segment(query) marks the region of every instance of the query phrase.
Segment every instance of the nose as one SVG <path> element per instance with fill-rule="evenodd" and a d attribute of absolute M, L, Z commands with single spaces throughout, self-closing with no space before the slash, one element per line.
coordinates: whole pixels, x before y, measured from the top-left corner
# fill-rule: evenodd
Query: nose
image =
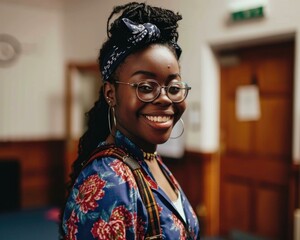
<path fill-rule="evenodd" d="M 165 88 L 167 87 L 161 87 L 160 90 L 158 97 L 154 100 L 154 102 L 159 103 L 167 104 L 171 104 L 172 102 L 170 98 L 169 98 L 166 90 Z"/>

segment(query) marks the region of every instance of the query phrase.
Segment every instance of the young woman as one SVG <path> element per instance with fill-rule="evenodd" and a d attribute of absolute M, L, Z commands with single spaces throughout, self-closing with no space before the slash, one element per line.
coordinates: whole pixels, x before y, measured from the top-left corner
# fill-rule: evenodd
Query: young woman
<path fill-rule="evenodd" d="M 104 83 L 100 91 L 100 97 L 88 114 L 89 119 L 88 128 L 80 140 L 78 157 L 74 163 L 71 178 L 71 187 L 62 218 L 62 234 L 64 239 L 77 239 L 82 240 L 101 239 L 199 239 L 199 229 L 197 218 L 181 188 L 156 152 L 157 145 L 167 141 L 176 122 L 180 120 L 182 115 L 186 108 L 185 99 L 190 88 L 181 78 L 178 60 L 182 51 L 177 43 L 178 36 L 177 29 L 181 16 L 169 10 L 134 2 L 120 6 L 115 7 L 108 20 L 108 38 L 100 50 L 99 63 Z M 129 157 L 133 163 L 134 167 L 130 166 L 125 162 Z M 106 154 L 118 149 L 118 155 Z M 118 16 L 111 25 L 111 18 Z M 96 148 L 99 154 L 94 157 Z M 101 149 L 106 149 L 105 155 Z"/>

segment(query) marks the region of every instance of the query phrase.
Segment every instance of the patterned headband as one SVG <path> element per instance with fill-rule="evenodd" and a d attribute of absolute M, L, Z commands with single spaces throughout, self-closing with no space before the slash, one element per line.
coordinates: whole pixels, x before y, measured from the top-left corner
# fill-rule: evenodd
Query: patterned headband
<path fill-rule="evenodd" d="M 101 72 L 103 77 L 103 81 L 107 81 L 111 75 L 116 69 L 119 64 L 134 50 L 158 41 L 160 37 L 160 31 L 156 25 L 150 23 L 138 24 L 126 18 L 123 18 L 122 21 L 124 23 L 124 27 L 127 31 L 129 33 L 126 42 L 125 46 L 120 46 L 114 45 L 107 55 L 102 59 L 101 64 Z M 181 54 L 181 49 L 175 41 L 169 41 L 175 49 L 178 59 Z"/>

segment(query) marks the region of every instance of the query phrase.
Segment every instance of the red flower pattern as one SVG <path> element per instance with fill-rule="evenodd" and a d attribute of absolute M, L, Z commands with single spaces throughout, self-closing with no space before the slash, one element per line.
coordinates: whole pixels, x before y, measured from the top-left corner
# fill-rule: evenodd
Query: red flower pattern
<path fill-rule="evenodd" d="M 180 232 L 180 240 L 184 240 L 187 239 L 187 236 L 184 225 L 182 223 L 174 214 L 172 214 L 172 218 L 176 229 L 178 229 Z"/>
<path fill-rule="evenodd" d="M 67 229 L 68 233 L 67 231 L 66 239 L 69 240 L 77 240 L 76 233 L 78 232 L 78 228 L 76 224 L 77 222 L 78 224 L 79 220 L 77 216 L 73 210 L 69 219 L 68 219 L 66 223 Z"/>
<path fill-rule="evenodd" d="M 130 188 L 132 188 L 137 189 L 137 185 L 133 174 L 131 170 L 130 170 L 128 166 L 119 160 L 115 159 L 110 165 L 110 166 L 115 172 L 117 176 L 121 177 L 121 179 L 129 184 Z"/>
<path fill-rule="evenodd" d="M 98 205 L 96 201 L 104 197 L 105 191 L 104 193 L 103 189 L 107 182 L 102 179 L 96 174 L 95 174 L 88 177 L 79 188 L 79 192 L 76 198 L 76 203 L 80 205 L 80 210 L 84 213 L 86 213 L 95 209 Z"/>
<path fill-rule="evenodd" d="M 99 240 L 106 240 L 110 239 L 117 240 L 125 240 L 126 238 L 126 228 L 128 228 L 132 226 L 133 215 L 123 206 L 119 206 L 119 207 L 114 208 L 108 222 L 106 222 L 102 219 L 101 219 L 94 224 L 93 225 L 91 232 L 94 238 L 96 238 Z"/>
<path fill-rule="evenodd" d="M 74 186 L 73 197 L 76 192 L 75 198 L 71 198 L 69 203 L 66 208 L 64 223 L 65 235 L 65 240 L 73 240 L 82 239 L 89 240 L 93 239 L 116 240 L 121 240 L 130 239 L 139 240 L 144 239 L 147 228 L 147 220 L 146 222 L 147 213 L 130 200 L 124 201 L 106 193 L 106 188 L 113 186 L 119 185 L 120 193 L 127 191 L 129 186 L 133 192 L 138 190 L 136 182 L 130 168 L 120 160 L 111 157 L 108 161 L 99 161 L 99 173 L 95 174 L 95 169 L 87 168 L 83 169 L 85 177 L 80 184 Z M 160 196 L 155 196 L 157 201 L 159 211 L 162 222 L 167 218 L 172 221 L 172 226 L 163 229 L 163 234 L 169 239 L 178 239 L 180 240 L 187 239 L 187 233 L 182 222 L 174 215 L 170 215 L 167 205 L 162 201 Z M 184 207 L 188 210 L 187 214 L 188 224 L 192 228 L 190 233 L 193 239 L 197 239 L 198 230 L 197 219 L 195 214 L 188 202 L 184 201 Z M 142 170 L 151 188 L 160 191 L 156 182 L 150 176 L 144 163 L 141 162 Z M 172 182 L 178 187 L 178 184 L 174 177 L 162 162 L 161 159 L 158 159 L 163 170 L 169 175 Z M 107 205 L 119 207 L 107 209 Z M 129 196 L 135 197 L 136 193 Z M 115 179 L 120 179 L 117 183 Z M 100 177 L 105 177 L 105 180 Z M 98 201 L 101 200 L 101 205 Z"/>
<path fill-rule="evenodd" d="M 154 181 L 153 180 L 150 176 L 146 175 L 145 178 L 149 184 L 150 186 L 150 188 L 158 190 L 158 188 L 159 188 L 157 183 Z"/>
<path fill-rule="evenodd" d="M 108 222 L 108 223 L 101 219 L 99 221 L 94 224 L 92 229 L 91 232 L 94 238 L 98 239 L 99 240 L 107 240 L 111 239 L 118 240 L 125 240 L 126 238 L 125 227 L 122 221 L 120 220 L 113 220 Z"/>

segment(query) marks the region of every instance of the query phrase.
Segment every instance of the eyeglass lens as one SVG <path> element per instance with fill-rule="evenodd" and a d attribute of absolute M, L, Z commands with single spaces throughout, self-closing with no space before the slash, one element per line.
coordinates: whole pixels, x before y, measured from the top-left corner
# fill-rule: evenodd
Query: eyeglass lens
<path fill-rule="evenodd" d="M 174 102 L 180 102 L 184 100 L 186 98 L 189 88 L 186 83 L 182 82 L 172 82 L 167 86 L 162 87 L 156 81 L 152 81 L 148 80 L 149 81 L 144 81 L 137 84 L 136 92 L 138 97 L 143 101 L 148 102 L 155 100 L 160 94 L 161 93 L 161 89 L 164 88 L 169 99 Z"/>

